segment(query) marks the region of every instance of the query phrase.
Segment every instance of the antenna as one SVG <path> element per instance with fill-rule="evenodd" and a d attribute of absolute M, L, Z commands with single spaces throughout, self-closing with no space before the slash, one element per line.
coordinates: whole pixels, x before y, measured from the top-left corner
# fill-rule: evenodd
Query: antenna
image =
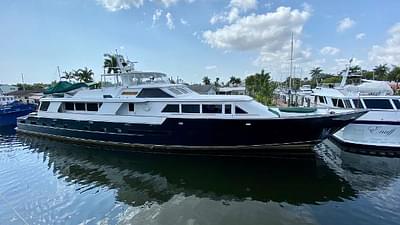
<path fill-rule="evenodd" d="M 293 67 L 292 69 L 293 65 L 293 37 L 294 39 L 293 35 L 293 31 L 291 34 L 291 49 L 290 62 L 290 66 L 289 81 L 289 90 L 291 90 L 292 86 L 292 73 Z"/>
<path fill-rule="evenodd" d="M 58 76 L 59 76 L 59 80 L 61 80 L 61 76 L 59 66 L 57 66 Z"/>
<path fill-rule="evenodd" d="M 24 92 L 25 90 L 24 77 L 23 73 L 21 73 L 22 82 L 22 86 Z"/>

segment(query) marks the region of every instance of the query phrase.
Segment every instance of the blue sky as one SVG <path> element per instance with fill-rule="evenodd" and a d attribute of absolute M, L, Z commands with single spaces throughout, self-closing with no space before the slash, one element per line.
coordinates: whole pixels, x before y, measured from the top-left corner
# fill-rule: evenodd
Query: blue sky
<path fill-rule="evenodd" d="M 62 71 L 76 69 L 86 66 L 94 70 L 96 79 L 100 78 L 104 53 L 114 52 L 116 48 L 131 60 L 139 61 L 137 69 L 146 71 L 150 70 L 164 72 L 174 77 L 178 76 L 188 82 L 200 82 L 202 77 L 206 75 L 213 79 L 219 77 L 225 81 L 232 75 L 242 77 L 264 69 L 271 72 L 274 79 L 279 80 L 288 77 L 290 45 L 290 34 L 294 32 L 295 44 L 295 72 L 297 77 L 306 77 L 311 67 L 320 66 L 326 71 L 334 73 L 344 68 L 346 61 L 351 57 L 355 58 L 354 62 L 367 69 L 381 63 L 400 65 L 400 1 L 396 0 L 375 1 L 377 0 L 329 1 L 312 0 L 308 1 L 286 0 L 267 1 L 262 0 L 67 0 L 1 0 L 0 5 L 0 48 L 3 52 L 0 56 L 0 83 L 19 83 L 23 72 L 26 82 L 48 82 L 58 79 L 57 65 Z"/>

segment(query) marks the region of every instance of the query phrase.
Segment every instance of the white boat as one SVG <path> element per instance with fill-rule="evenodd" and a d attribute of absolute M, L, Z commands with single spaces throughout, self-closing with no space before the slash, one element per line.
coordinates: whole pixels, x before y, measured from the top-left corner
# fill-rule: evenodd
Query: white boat
<path fill-rule="evenodd" d="M 332 108 L 359 109 L 366 109 L 370 111 L 334 134 L 333 137 L 342 144 L 354 147 L 389 148 L 400 148 L 400 96 L 394 96 L 392 90 L 388 84 L 384 81 L 364 80 L 358 85 L 345 85 L 350 65 L 349 64 L 347 70 L 344 75 L 340 86 L 333 88 L 317 87 L 309 97 L 311 102 L 317 106 Z"/>
<path fill-rule="evenodd" d="M 168 153 L 204 154 L 219 155 L 254 155 L 266 153 L 265 149 L 277 149 L 282 152 L 286 149 L 294 149 L 298 152 L 302 149 L 309 149 L 314 145 L 365 113 L 363 111 L 334 114 L 324 113 L 317 113 L 304 115 L 300 114 L 284 117 L 280 115 L 279 111 L 273 111 L 269 108 L 255 101 L 250 96 L 236 95 L 201 95 L 194 92 L 183 84 L 172 84 L 164 81 L 166 74 L 155 72 L 142 72 L 134 70 L 133 64 L 116 54 L 119 73 L 102 75 L 103 86 L 101 89 L 90 89 L 83 87 L 63 93 L 58 93 L 42 98 L 38 113 L 18 120 L 18 131 L 28 133 L 82 142 L 124 146 L 135 148 L 140 151 Z"/>

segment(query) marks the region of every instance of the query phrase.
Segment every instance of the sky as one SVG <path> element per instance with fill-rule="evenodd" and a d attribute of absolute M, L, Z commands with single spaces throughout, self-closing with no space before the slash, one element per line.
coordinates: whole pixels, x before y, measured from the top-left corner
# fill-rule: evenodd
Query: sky
<path fill-rule="evenodd" d="M 400 65 L 400 0 L 342 0 L 330 1 L 312 0 L 306 1 L 290 0 L 96 0 L 0 0 L 0 83 L 20 83 L 23 74 L 26 83 L 41 82 L 49 82 L 59 79 L 57 65 L 62 72 L 87 67 L 94 70 L 96 80 L 100 80 L 100 76 L 103 71 L 103 54 L 117 51 L 133 61 L 138 61 L 136 68 L 143 71 L 154 71 L 163 72 L 174 78 L 178 77 L 189 83 L 199 83 L 205 75 L 214 80 L 217 76 L 224 82 L 232 76 L 244 78 L 263 69 L 271 74 L 273 80 L 284 80 L 289 74 L 291 39 L 292 32 L 294 37 L 294 76 L 303 78 L 308 76 L 310 69 L 319 66 L 326 72 L 335 73 L 343 69 L 350 58 L 354 58 L 353 65 L 359 65 L 364 69 L 370 69 L 379 64 Z"/>

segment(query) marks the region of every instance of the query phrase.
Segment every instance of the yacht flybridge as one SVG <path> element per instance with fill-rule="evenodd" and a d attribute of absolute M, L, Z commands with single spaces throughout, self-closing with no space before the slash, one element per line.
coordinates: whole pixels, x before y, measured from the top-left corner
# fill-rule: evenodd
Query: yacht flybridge
<path fill-rule="evenodd" d="M 233 155 L 255 155 L 267 153 L 267 149 L 275 149 L 280 152 L 286 149 L 307 149 L 343 127 L 365 113 L 364 111 L 354 111 L 342 113 L 287 116 L 282 117 L 278 112 L 274 111 L 246 96 L 202 95 L 195 93 L 183 84 L 172 84 L 165 81 L 166 74 L 151 72 L 141 72 L 134 69 L 133 64 L 126 61 L 121 55 L 116 55 L 118 66 L 117 73 L 103 75 L 102 80 L 103 86 L 99 89 L 82 88 L 77 91 L 71 90 L 60 97 L 60 93 L 42 98 L 38 113 L 27 116 L 18 120 L 18 131 L 30 134 L 41 135 L 61 139 L 83 142 L 131 147 L 137 151 L 188 154 Z"/>

